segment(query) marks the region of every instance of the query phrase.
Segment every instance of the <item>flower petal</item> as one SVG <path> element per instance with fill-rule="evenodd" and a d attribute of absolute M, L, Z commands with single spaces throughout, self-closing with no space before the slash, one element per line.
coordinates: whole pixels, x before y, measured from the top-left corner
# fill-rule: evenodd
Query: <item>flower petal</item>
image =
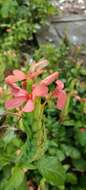
<path fill-rule="evenodd" d="M 27 99 L 26 97 L 20 96 L 22 97 L 17 97 L 7 101 L 5 104 L 6 109 L 13 109 L 18 107 L 22 105 Z"/>
<path fill-rule="evenodd" d="M 58 94 L 57 99 L 58 97 L 57 102 L 57 107 L 60 111 L 61 110 L 64 108 L 67 98 L 67 96 L 65 92 L 65 91 L 59 91 Z"/>
<path fill-rule="evenodd" d="M 56 83 L 57 84 L 57 88 L 58 90 L 62 90 L 64 88 L 64 84 L 61 80 L 57 80 Z"/>
<path fill-rule="evenodd" d="M 75 97 L 75 101 L 76 100 L 80 101 L 81 100 L 80 96 L 76 95 Z"/>
<path fill-rule="evenodd" d="M 44 72 L 42 71 L 44 70 L 39 70 L 34 72 L 28 73 L 27 77 L 31 79 L 33 79 L 37 77 Z"/>
<path fill-rule="evenodd" d="M 51 84 L 53 82 L 58 78 L 59 74 L 58 72 L 54 72 L 54 73 L 48 76 L 48 77 L 41 81 L 41 83 L 47 85 L 47 86 Z"/>
<path fill-rule="evenodd" d="M 14 70 L 13 73 L 16 79 L 16 80 L 20 81 L 26 79 L 26 76 L 22 71 L 18 70 Z"/>
<path fill-rule="evenodd" d="M 13 83 L 9 85 L 11 90 L 12 95 L 17 96 L 15 95 L 19 92 L 20 88 L 21 87 L 19 87 L 14 83 Z"/>
<path fill-rule="evenodd" d="M 30 68 L 30 72 L 34 72 L 33 73 L 36 71 L 40 70 L 44 68 L 48 65 L 48 61 L 46 60 L 41 60 L 37 63 L 34 62 L 34 64 L 33 62 Z"/>
<path fill-rule="evenodd" d="M 27 97 L 28 96 L 28 92 L 25 90 L 20 88 L 19 91 L 14 94 L 16 97 L 20 97 L 23 96 Z"/>
<path fill-rule="evenodd" d="M 5 82 L 9 85 L 16 82 L 16 79 L 14 75 L 8 75 L 10 76 L 6 77 Z"/>
<path fill-rule="evenodd" d="M 22 111 L 25 112 L 32 112 L 34 109 L 34 105 L 32 100 L 28 100 Z"/>
<path fill-rule="evenodd" d="M 27 96 L 28 94 L 28 92 L 26 90 L 22 89 L 15 84 L 17 83 L 13 83 L 9 85 L 11 90 L 12 95 L 16 97 L 21 96 Z"/>
<path fill-rule="evenodd" d="M 48 86 L 47 88 L 44 84 L 40 84 L 38 85 L 33 88 L 33 93 L 32 91 L 33 96 L 33 100 L 36 96 L 40 97 L 44 97 L 47 96 L 48 92 Z"/>
<path fill-rule="evenodd" d="M 3 89 L 4 88 L 0 87 L 0 96 L 4 95 L 3 94 Z"/>

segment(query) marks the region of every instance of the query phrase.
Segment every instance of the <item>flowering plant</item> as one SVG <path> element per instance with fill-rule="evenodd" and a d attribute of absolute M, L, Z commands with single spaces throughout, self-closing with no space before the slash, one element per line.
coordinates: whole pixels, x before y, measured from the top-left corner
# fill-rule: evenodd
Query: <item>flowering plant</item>
<path fill-rule="evenodd" d="M 70 188 L 74 190 L 78 189 L 79 190 L 83 187 L 83 190 L 85 190 L 86 162 L 85 164 L 86 146 L 86 85 L 84 81 L 86 73 L 84 68 L 80 66 L 77 60 L 77 64 L 75 65 L 70 58 L 70 52 L 63 57 L 62 56 L 63 48 L 61 48 L 59 52 L 59 49 L 55 56 L 49 52 L 48 57 L 49 62 L 55 64 L 48 67 L 48 63 L 45 59 L 31 65 L 27 73 L 29 65 L 28 64 L 26 69 L 24 66 L 21 70 L 14 70 L 6 75 L 5 84 L 3 90 L 1 84 L 0 93 L 1 100 L 0 119 L 0 181 L 0 190 L 27 190 L 31 188 L 39 190 L 57 190 L 55 189 L 63 190 L 63 189 L 67 190 Z M 3 104 L 5 101 L 5 110 L 3 110 Z M 41 56 L 41 60 L 44 57 L 47 59 L 47 56 Z M 64 83 L 66 88 L 66 93 L 64 87 Z M 58 57 L 58 60 L 53 58 Z M 58 51 L 60 56 L 60 59 L 58 55 Z M 67 51 L 69 50 L 65 47 Z M 46 53 L 48 51 L 46 48 Z"/>
<path fill-rule="evenodd" d="M 20 106 L 24 103 L 26 102 L 26 103 L 22 109 L 23 112 L 32 112 L 34 109 L 35 100 L 40 97 L 45 97 L 45 98 L 47 101 L 50 96 L 50 98 L 55 97 L 57 100 L 57 108 L 59 109 L 63 109 L 66 101 L 66 94 L 64 90 L 64 85 L 62 81 L 58 80 L 57 81 L 58 76 L 58 72 L 55 72 L 50 75 L 46 78 L 42 80 L 37 83 L 34 82 L 35 78 L 40 75 L 43 71 L 44 70 L 39 69 L 38 70 L 33 72 L 29 72 L 26 74 L 23 72 L 18 70 L 14 70 L 12 75 L 9 75 L 6 79 L 6 83 L 10 86 L 11 92 L 11 93 L 13 97 L 12 99 L 7 101 L 5 105 L 6 107 L 6 108 L 10 109 L 15 108 Z M 49 85 L 53 83 L 54 81 L 56 85 L 54 90 L 51 92 L 49 92 Z M 18 85 L 17 87 L 16 82 L 20 81 L 21 83 L 19 87 Z M 45 61 L 46 63 L 46 60 Z"/>
<path fill-rule="evenodd" d="M 7 122 L 8 126 L 13 120 L 13 125 L 7 129 L 8 133 L 4 138 L 4 142 L 8 143 L 7 144 L 6 153 L 7 156 L 7 150 L 13 151 L 10 154 L 8 164 L 6 163 L 10 171 L 6 178 L 6 182 L 5 180 L 4 184 L 2 179 L 1 186 L 1 190 L 9 189 L 10 190 L 16 189 L 21 189 L 21 185 L 23 184 L 24 188 L 22 189 L 24 190 L 28 189 L 27 180 L 24 179 L 28 178 L 27 176 L 27 170 L 34 170 L 41 167 L 40 164 L 44 161 L 42 160 L 46 155 L 48 144 L 47 136 L 46 119 L 46 113 L 45 115 L 46 108 L 51 101 L 56 103 L 56 109 L 62 110 L 65 106 L 67 97 L 66 93 L 64 89 L 64 85 L 62 81 L 58 79 L 60 73 L 55 72 L 46 77 L 41 79 L 45 69 L 44 68 L 49 63 L 45 60 L 44 60 L 37 63 L 33 63 L 33 64 L 30 68 L 29 72 L 25 73 L 19 70 L 14 70 L 12 74 L 6 77 L 5 81 L 9 87 L 8 94 L 10 98 L 6 100 L 5 105 L 6 111 L 8 114 Z M 61 171 L 64 175 L 64 169 L 61 165 Z M 61 183 L 64 183 L 64 179 L 62 176 Z M 58 180 L 57 186 L 61 185 Z M 55 165 L 58 164 L 55 159 Z M 20 176 L 18 182 L 18 178 L 15 176 Z M 10 138 L 6 137 L 9 135 Z M 56 175 L 59 177 L 59 174 Z M 6 139 L 10 139 L 6 141 Z M 2 166 L 4 168 L 3 163 Z M 25 187 L 24 185 L 26 185 L 26 189 Z M 12 145 L 12 150 L 11 148 Z M 41 168 L 40 171 L 41 173 Z"/>

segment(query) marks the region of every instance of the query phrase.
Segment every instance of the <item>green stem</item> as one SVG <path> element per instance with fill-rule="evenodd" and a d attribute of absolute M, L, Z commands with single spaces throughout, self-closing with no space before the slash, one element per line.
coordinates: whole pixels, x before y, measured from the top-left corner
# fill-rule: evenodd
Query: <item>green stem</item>
<path fill-rule="evenodd" d="M 32 132 L 32 136 L 31 145 L 32 149 L 30 154 L 31 160 L 31 161 L 35 161 L 41 158 L 42 155 L 44 154 L 45 150 L 46 134 L 44 123 L 44 116 L 43 114 L 44 108 L 41 104 L 40 99 L 37 99 L 36 102 L 35 110 L 33 114 L 33 119 Z"/>

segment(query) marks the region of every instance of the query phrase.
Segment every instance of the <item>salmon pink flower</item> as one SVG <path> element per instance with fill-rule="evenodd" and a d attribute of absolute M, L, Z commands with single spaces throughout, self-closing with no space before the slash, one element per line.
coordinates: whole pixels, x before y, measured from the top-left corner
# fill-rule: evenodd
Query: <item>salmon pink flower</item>
<path fill-rule="evenodd" d="M 53 73 L 43 80 L 42 79 L 41 83 L 46 85 L 47 86 L 51 84 L 53 82 L 58 78 L 59 74 L 58 72 L 55 72 Z"/>
<path fill-rule="evenodd" d="M 77 101 L 85 103 L 86 102 L 86 98 L 81 98 L 80 96 L 76 95 L 75 97 L 75 101 L 76 99 Z"/>
<path fill-rule="evenodd" d="M 53 96 L 57 98 L 57 108 L 61 110 L 62 109 L 64 108 L 66 102 L 67 96 L 64 90 L 64 85 L 62 81 L 58 80 L 56 82 L 57 87 L 56 85 L 56 88 L 53 93 Z"/>
<path fill-rule="evenodd" d="M 86 131 L 86 128 L 80 128 L 80 132 L 82 133 Z"/>
<path fill-rule="evenodd" d="M 4 95 L 3 94 L 3 89 L 4 88 L 0 87 L 0 96 Z"/>
<path fill-rule="evenodd" d="M 80 96 L 76 95 L 75 98 L 76 101 L 80 101 L 81 100 Z"/>
<path fill-rule="evenodd" d="M 53 93 L 53 96 L 57 98 L 57 108 L 61 110 L 62 109 L 64 108 L 66 101 L 67 97 L 65 91 L 62 89 L 64 89 L 64 85 L 62 81 L 61 80 L 57 80 L 56 83 L 56 88 Z M 58 78 L 59 74 L 60 73 L 56 72 L 52 74 L 45 79 L 41 81 L 41 83 L 46 85 L 47 86 L 51 84 L 53 82 Z"/>
<path fill-rule="evenodd" d="M 18 81 L 22 81 L 26 80 L 33 79 L 35 78 L 43 72 L 42 70 L 39 70 L 36 72 L 26 74 L 23 72 L 18 70 L 14 70 L 13 73 L 13 75 L 9 75 L 8 78 L 7 76 L 5 80 L 8 85 L 9 83 L 9 85 Z"/>
<path fill-rule="evenodd" d="M 12 75 L 9 75 L 8 78 L 7 76 L 5 80 L 8 85 L 9 83 L 9 85 L 18 81 L 29 80 L 29 79 L 33 79 L 40 75 L 43 71 L 43 69 L 46 65 L 47 66 L 48 63 L 47 60 L 41 60 L 43 61 L 39 61 L 38 63 L 33 64 L 33 66 L 31 66 L 30 70 L 31 71 L 26 74 L 23 72 L 19 70 L 14 70 Z"/>
<path fill-rule="evenodd" d="M 13 30 L 11 28 L 7 28 L 6 31 L 7 32 L 9 33 Z"/>
<path fill-rule="evenodd" d="M 33 62 L 31 65 L 30 69 L 29 70 L 31 73 L 45 68 L 48 64 L 48 61 L 46 60 L 40 60 L 40 61 L 36 63 L 37 62 Z"/>
<path fill-rule="evenodd" d="M 19 91 L 20 88 L 17 86 L 15 82 L 20 81 L 18 80 L 22 81 L 20 80 L 25 80 L 27 76 L 23 72 L 18 70 L 14 70 L 13 73 L 15 75 L 10 75 L 5 79 L 7 80 L 5 80 L 8 85 L 9 85 L 11 89 L 11 93 L 14 95 L 17 91 Z M 43 86 L 41 85 L 47 86 L 53 82 L 57 79 L 59 74 L 57 73 L 59 72 L 56 72 L 50 75 L 46 78 L 40 82 L 41 86 Z M 35 76 L 39 74 L 38 72 L 36 73 L 31 73 L 33 74 L 30 73 L 29 75 L 30 79 L 34 77 L 31 76 Z M 22 87 L 26 87 L 26 81 L 23 81 L 22 83 Z M 33 86 L 35 86 L 34 84 Z"/>
<path fill-rule="evenodd" d="M 8 109 L 13 109 L 18 107 L 25 103 L 26 103 L 23 108 L 22 111 L 25 112 L 32 112 L 34 109 L 34 101 L 36 98 L 37 97 L 43 97 L 47 96 L 48 92 L 48 89 L 45 85 L 41 84 L 40 85 L 36 85 L 34 88 L 33 86 L 32 93 L 29 93 L 25 90 L 18 87 L 18 89 L 15 85 L 13 88 L 13 93 L 14 97 L 10 100 L 9 100 L 5 103 L 5 107 Z"/>
<path fill-rule="evenodd" d="M 6 77 L 5 81 L 8 85 L 12 85 L 10 84 L 14 83 L 18 81 L 21 81 L 26 79 L 26 76 L 24 72 L 23 74 L 23 72 L 18 70 L 14 70 L 12 75 L 8 75 L 10 76 Z"/>
<path fill-rule="evenodd" d="M 64 85 L 60 80 L 57 80 L 58 76 L 59 76 L 58 72 L 55 72 L 44 79 L 37 84 L 33 84 L 33 80 L 30 88 L 32 89 L 28 89 L 28 91 L 17 86 L 16 83 L 18 81 L 20 81 L 25 80 L 22 82 L 27 82 L 26 80 L 28 76 L 28 85 L 29 83 L 29 79 L 31 80 L 40 73 L 40 71 L 35 73 L 36 72 L 31 73 L 27 73 L 29 74 L 27 75 L 21 71 L 17 70 L 14 70 L 13 73 L 13 75 L 8 76 L 6 79 L 7 84 L 10 86 L 11 92 L 11 93 L 13 97 L 12 99 L 7 101 L 5 105 L 6 108 L 9 109 L 18 108 L 16 107 L 22 106 L 23 103 L 24 105 L 24 106 L 22 110 L 24 112 L 30 112 L 34 110 L 34 105 L 36 97 L 47 97 L 48 93 L 48 86 L 56 80 L 56 88 L 53 92 L 52 95 L 58 99 L 57 102 L 57 107 L 58 109 L 62 109 L 64 107 L 66 99 L 66 94 L 64 90 L 63 91 Z M 27 85 L 26 83 L 26 85 L 25 88 Z M 27 87 L 29 88 L 29 86 Z"/>

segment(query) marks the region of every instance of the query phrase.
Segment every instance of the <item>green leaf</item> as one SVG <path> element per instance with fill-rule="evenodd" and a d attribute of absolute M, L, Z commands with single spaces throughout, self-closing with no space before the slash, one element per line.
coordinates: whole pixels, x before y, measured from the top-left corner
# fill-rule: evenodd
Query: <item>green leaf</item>
<path fill-rule="evenodd" d="M 57 157 L 53 157 L 47 156 L 49 157 L 45 157 L 38 162 L 38 168 L 41 174 L 46 180 L 46 181 L 52 185 L 56 186 L 57 187 L 64 187 L 65 177 L 65 171 L 63 167 L 60 162 L 55 158 Z"/>
<path fill-rule="evenodd" d="M 4 136 L 3 140 L 6 145 L 12 141 L 12 140 L 16 138 L 16 136 L 14 132 L 11 128 L 8 128 L 6 132 L 5 137 Z"/>
<path fill-rule="evenodd" d="M 59 150 L 55 151 L 57 152 L 57 157 L 59 161 L 63 161 L 65 159 L 65 155 L 64 155 L 63 151 Z"/>
<path fill-rule="evenodd" d="M 69 183 L 73 184 L 77 184 L 77 177 L 72 173 L 67 173 L 66 182 Z"/>
<path fill-rule="evenodd" d="M 70 165 L 67 164 L 63 165 L 63 166 L 66 172 L 70 167 Z"/>
<path fill-rule="evenodd" d="M 40 182 L 40 189 L 42 190 L 46 190 L 44 189 L 48 190 L 48 184 L 46 184 L 46 181 L 43 177 Z"/>
<path fill-rule="evenodd" d="M 28 159 L 27 162 L 22 163 L 20 164 L 21 168 L 24 168 L 26 170 L 35 170 L 36 168 L 37 167 L 33 164 L 28 162 Z"/>
<path fill-rule="evenodd" d="M 29 190 L 27 186 L 26 180 L 22 181 L 24 182 L 15 190 Z"/>
<path fill-rule="evenodd" d="M 83 146 L 86 146 L 86 130 L 85 132 L 81 133 L 78 134 L 79 143 Z"/>
<path fill-rule="evenodd" d="M 73 162 L 74 166 L 78 169 L 76 170 L 86 171 L 86 161 L 84 159 L 80 159 L 78 160 L 74 160 Z"/>
<path fill-rule="evenodd" d="M 69 126 L 74 126 L 75 125 L 75 121 L 73 120 L 68 120 L 64 121 L 63 125 L 66 126 L 71 127 Z"/>
<path fill-rule="evenodd" d="M 60 146 L 62 147 L 62 149 L 67 157 L 68 156 L 69 156 L 74 159 L 79 159 L 80 157 L 80 152 L 78 151 L 79 150 L 74 147 L 69 145 L 62 144 L 64 145 Z"/>
<path fill-rule="evenodd" d="M 4 187 L 4 190 L 13 190 L 18 188 L 23 182 L 24 178 L 24 174 L 23 170 L 20 169 L 22 168 L 15 167 L 13 170 L 12 175 L 8 180 Z"/>
<path fill-rule="evenodd" d="M 5 0 L 5 3 L 2 3 L 1 14 L 2 17 L 5 18 L 9 16 L 9 13 L 11 15 L 15 15 L 16 10 L 17 6 L 17 4 L 16 0 L 12 1 L 13 0 Z"/>

